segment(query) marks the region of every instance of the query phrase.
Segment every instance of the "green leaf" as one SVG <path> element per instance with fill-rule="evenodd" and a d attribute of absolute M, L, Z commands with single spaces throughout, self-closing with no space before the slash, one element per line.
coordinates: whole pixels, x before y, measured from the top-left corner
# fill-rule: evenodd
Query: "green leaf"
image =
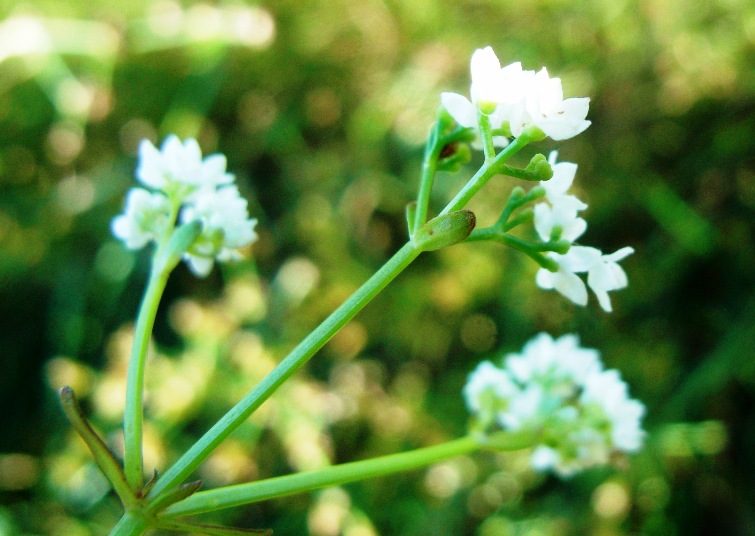
<path fill-rule="evenodd" d="M 121 464 L 86 419 L 77 401 L 73 390 L 67 386 L 60 388 L 59 395 L 63 409 L 74 429 L 85 442 L 97 464 L 108 479 L 125 507 L 136 506 L 139 502 L 135 493 L 128 484 Z"/>

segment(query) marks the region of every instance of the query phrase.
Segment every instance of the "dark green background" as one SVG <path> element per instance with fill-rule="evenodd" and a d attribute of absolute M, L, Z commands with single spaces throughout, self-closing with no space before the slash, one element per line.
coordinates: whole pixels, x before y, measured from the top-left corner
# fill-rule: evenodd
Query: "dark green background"
<path fill-rule="evenodd" d="M 516 61 L 562 78 L 566 96 L 591 96 L 591 128 L 574 140 L 542 143 L 536 151 L 560 150 L 560 158 L 580 164 L 574 190 L 590 205 L 583 242 L 610 252 L 629 244 L 637 251 L 624 262 L 630 288 L 613 294 L 615 313 L 603 314 L 593 297 L 584 310 L 534 286 L 535 264 L 514 252 L 492 244 L 461 245 L 421 257 L 236 435 L 201 475 L 210 486 L 428 445 L 464 434 L 467 414 L 459 393 L 467 374 L 480 360 L 518 349 L 537 332 L 579 333 L 584 345 L 601 350 L 607 366 L 620 369 L 634 396 L 647 403 L 648 447 L 615 469 L 595 470 L 566 482 L 528 472 L 525 456 L 476 456 L 424 471 L 224 512 L 210 519 L 252 527 L 274 527 L 277 534 L 494 535 L 755 534 L 755 390 L 755 295 L 753 291 L 755 180 L 755 10 L 748 0 L 616 0 L 502 2 L 284 1 L 261 4 L 48 1 L 0 4 L 0 350 L 0 534 L 103 534 L 121 513 L 62 416 L 53 393 L 62 381 L 73 383 L 97 426 L 117 445 L 117 392 L 123 376 L 123 350 L 145 281 L 148 256 L 124 252 L 108 231 L 133 180 L 136 144 L 141 137 L 196 136 L 206 153 L 223 152 L 260 226 L 252 262 L 216 271 L 200 282 L 181 266 L 170 281 L 156 326 L 156 355 L 148 369 L 152 462 L 164 467 L 405 241 L 403 207 L 415 194 L 423 142 L 443 90 L 467 91 L 469 57 L 475 48 L 492 45 L 504 64 Z M 472 204 L 481 224 L 493 222 L 514 180 L 496 179 Z M 439 177 L 432 203 L 437 211 L 474 168 Z M 322 525 L 330 511 L 340 512 L 341 524 Z"/>

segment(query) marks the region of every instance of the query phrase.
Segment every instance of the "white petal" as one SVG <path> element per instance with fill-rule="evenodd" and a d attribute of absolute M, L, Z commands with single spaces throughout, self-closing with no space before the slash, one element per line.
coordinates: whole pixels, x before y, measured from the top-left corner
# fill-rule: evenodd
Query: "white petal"
<path fill-rule="evenodd" d="M 446 110 L 460 126 L 471 128 L 477 128 L 477 111 L 475 107 L 470 101 L 460 94 L 448 92 L 441 93 L 441 103 Z"/>
<path fill-rule="evenodd" d="M 585 284 L 575 273 L 559 272 L 554 282 L 555 284 L 555 289 L 574 303 L 581 306 L 586 305 L 588 296 Z"/>
<path fill-rule="evenodd" d="M 613 262 L 617 262 L 621 260 L 634 253 L 636 251 L 631 247 L 627 246 L 627 247 L 622 248 L 611 254 L 605 255 L 603 258 L 607 261 Z"/>
<path fill-rule="evenodd" d="M 187 254 L 184 257 L 189 267 L 194 274 L 199 277 L 206 277 L 212 269 L 214 262 L 213 258 L 203 257 Z"/>

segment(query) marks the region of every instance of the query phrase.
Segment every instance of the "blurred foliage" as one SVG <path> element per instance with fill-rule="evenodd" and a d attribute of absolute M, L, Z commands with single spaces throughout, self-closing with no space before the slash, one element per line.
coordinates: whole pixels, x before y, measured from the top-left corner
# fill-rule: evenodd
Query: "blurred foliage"
<path fill-rule="evenodd" d="M 633 395 L 647 403 L 648 447 L 617 469 L 596 470 L 563 483 L 527 469 L 527 453 L 454 459 L 423 471 L 253 505 L 207 517 L 250 527 L 273 527 L 277 534 L 412 535 L 755 534 L 755 362 L 754 223 L 755 195 L 755 7 L 749 0 L 416 1 L 282 0 L 257 4 L 124 0 L 5 2 L 0 4 L 0 287 L 2 368 L 0 374 L 0 534 L 103 535 L 120 515 L 119 505 L 60 412 L 54 390 L 63 384 L 74 386 L 98 427 L 118 449 L 126 351 L 146 275 L 148 255 L 127 253 L 108 232 L 131 183 L 139 139 L 196 136 L 206 152 L 224 152 L 261 225 L 252 260 L 197 281 L 182 267 L 172 276 L 158 320 L 148 375 L 147 465 L 165 467 L 404 242 L 403 205 L 415 194 L 422 144 L 443 90 L 466 91 L 470 52 L 490 43 L 504 62 L 518 61 L 562 77 L 567 96 L 591 95 L 590 130 L 558 146 L 562 159 L 579 163 L 577 193 L 589 203 L 587 242 L 609 252 L 629 243 L 638 251 L 625 262 L 631 286 L 614 297 L 616 313 L 604 315 L 593 301 L 585 310 L 534 287 L 534 263 L 494 244 L 462 245 L 422 256 L 215 453 L 199 471 L 209 487 L 428 445 L 464 434 L 466 414 L 459 392 L 469 371 L 483 358 L 517 349 L 537 331 L 576 332 L 629 380 Z M 472 205 L 482 223 L 495 218 L 511 183 L 500 179 Z M 439 176 L 433 204 L 439 208 L 468 174 Z"/>

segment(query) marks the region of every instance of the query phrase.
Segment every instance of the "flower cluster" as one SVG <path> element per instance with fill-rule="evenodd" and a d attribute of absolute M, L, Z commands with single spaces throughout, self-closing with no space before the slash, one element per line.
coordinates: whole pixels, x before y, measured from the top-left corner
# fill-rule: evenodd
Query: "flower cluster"
<path fill-rule="evenodd" d="M 169 136 L 159 150 L 145 139 L 139 147 L 139 162 L 136 174 L 139 181 L 148 188 L 132 188 L 128 194 L 124 213 L 116 217 L 112 223 L 112 233 L 130 249 L 139 249 L 153 241 L 159 245 L 166 243 L 175 229 L 176 223 L 187 224 L 198 221 L 202 224 L 201 234 L 184 253 L 184 258 L 193 272 L 200 277 L 208 275 L 216 261 L 223 262 L 240 258 L 239 250 L 257 240 L 254 228 L 257 221 L 248 217 L 247 203 L 234 184 L 234 176 L 226 172 L 226 158 L 221 154 L 211 155 L 203 159 L 197 140 L 187 139 L 183 143 L 175 136 Z"/>
<path fill-rule="evenodd" d="M 555 289 L 576 304 L 584 306 L 588 298 L 585 284 L 577 274 L 586 272 L 588 284 L 595 294 L 601 306 L 605 311 L 610 312 L 612 308 L 608 292 L 627 287 L 627 278 L 623 269 L 616 263 L 634 252 L 632 247 L 624 247 L 611 254 L 605 255 L 598 249 L 586 246 L 572 245 L 565 254 L 551 252 L 547 254 L 558 266 L 558 270 L 554 272 L 542 267 L 536 275 L 536 284 L 543 289 Z M 567 194 L 576 174 L 577 165 L 573 163 L 556 161 L 557 152 L 552 152 L 549 159 L 553 172 L 553 177 L 548 181 L 541 182 L 541 186 L 545 191 L 546 202 L 534 206 L 534 223 L 536 231 L 543 242 L 565 240 L 571 244 L 585 232 L 588 223 L 577 214 L 588 206 L 574 195 Z"/>
<path fill-rule="evenodd" d="M 531 463 L 536 470 L 551 470 L 561 476 L 568 477 L 581 470 L 609 462 L 612 454 L 619 452 L 631 453 L 641 449 L 645 434 L 640 423 L 645 411 L 642 403 L 629 398 L 626 385 L 616 370 L 603 370 L 598 351 L 580 347 L 576 335 L 565 335 L 555 340 L 547 334 L 541 333 L 526 344 L 521 354 L 505 355 L 503 369 L 490 362 L 483 362 L 472 372 L 464 389 L 465 402 L 483 432 L 495 427 L 510 431 L 533 431 L 539 434 L 539 441 L 532 454 Z"/>
<path fill-rule="evenodd" d="M 563 140 L 571 138 L 584 131 L 591 123 L 585 119 L 589 106 L 589 98 L 572 98 L 564 100 L 560 78 L 550 78 L 545 67 L 537 72 L 522 69 L 521 63 L 517 62 L 502 68 L 498 59 L 491 47 L 476 50 L 471 59 L 471 77 L 470 100 L 459 94 L 446 92 L 441 95 L 441 103 L 459 125 L 469 128 L 477 128 L 480 113 L 488 116 L 493 131 L 506 134 L 494 138 L 496 145 L 503 146 L 508 142 L 506 135 L 518 137 L 529 127 L 535 127 L 554 140 Z"/>

